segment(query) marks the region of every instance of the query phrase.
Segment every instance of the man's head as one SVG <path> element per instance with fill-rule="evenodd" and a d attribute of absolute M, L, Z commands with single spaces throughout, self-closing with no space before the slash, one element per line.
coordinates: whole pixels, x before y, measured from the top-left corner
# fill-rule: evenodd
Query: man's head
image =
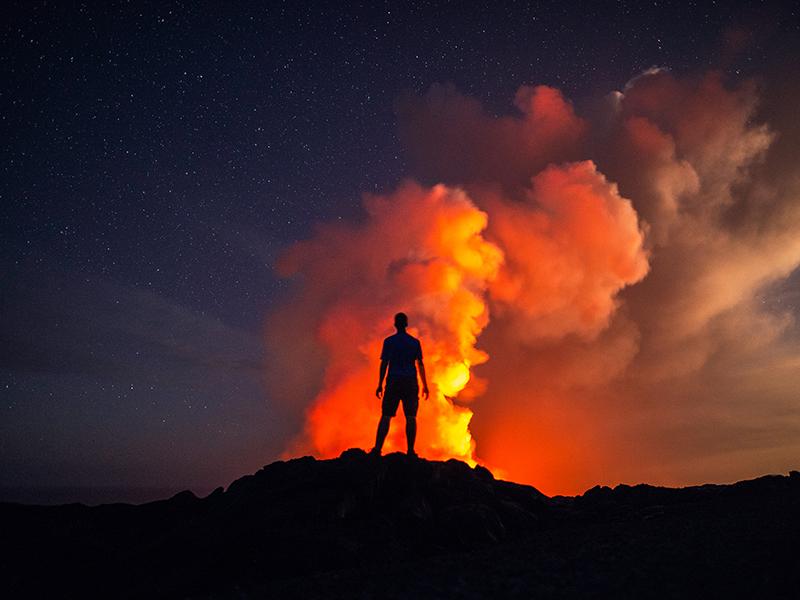
<path fill-rule="evenodd" d="M 394 320 L 394 326 L 399 330 L 405 330 L 408 325 L 408 316 L 404 313 L 400 312 L 395 315 Z"/>

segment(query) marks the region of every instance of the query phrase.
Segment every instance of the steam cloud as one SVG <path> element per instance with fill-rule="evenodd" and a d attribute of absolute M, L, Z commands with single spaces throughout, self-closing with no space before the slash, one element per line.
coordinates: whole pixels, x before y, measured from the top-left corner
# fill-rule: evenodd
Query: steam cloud
<path fill-rule="evenodd" d="M 793 389 L 800 389 L 792 312 L 760 302 L 800 265 L 800 179 L 788 156 L 793 145 L 781 140 L 782 120 L 768 125 L 759 110 L 759 90 L 752 82 L 729 86 L 718 73 L 680 79 L 654 68 L 602 100 L 582 119 L 558 90 L 544 86 L 520 88 L 514 101 L 519 114 L 497 118 L 450 86 L 434 86 L 423 97 L 404 97 L 397 105 L 401 136 L 411 154 L 416 178 L 387 196 L 365 198 L 366 217 L 361 224 L 321 226 L 313 237 L 288 249 L 279 266 L 283 275 L 301 278 L 295 295 L 269 318 L 273 395 L 294 412 L 304 411 L 304 425 L 287 452 L 331 456 L 350 446 L 369 447 L 379 410 L 373 395 L 381 339 L 390 333 L 391 314 L 404 309 L 421 338 L 434 388 L 430 406 L 421 406 L 419 451 L 425 456 L 480 460 L 506 477 L 532 483 L 547 493 L 575 493 L 593 484 L 645 480 L 666 485 L 735 478 L 770 470 L 786 470 L 797 453 L 800 419 L 792 415 Z M 388 449 L 404 447 L 397 431 Z"/>

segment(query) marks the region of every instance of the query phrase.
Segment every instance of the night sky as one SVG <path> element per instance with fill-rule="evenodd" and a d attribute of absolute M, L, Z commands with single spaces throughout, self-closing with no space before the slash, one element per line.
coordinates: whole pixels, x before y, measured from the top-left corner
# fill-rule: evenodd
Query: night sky
<path fill-rule="evenodd" d="M 640 72 L 657 65 L 683 75 L 718 68 L 735 80 L 773 71 L 797 60 L 798 16 L 794 3 L 617 2 L 580 4 L 560 1 L 544 3 L 357 3 L 350 5 L 293 2 L 240 5 L 217 3 L 22 3 L 3 9 L 0 104 L 0 205 L 2 277 L 0 303 L 0 484 L 4 498 L 32 501 L 140 500 L 187 487 L 201 494 L 278 458 L 301 422 L 270 399 L 266 378 L 265 319 L 273 306 L 285 300 L 290 283 L 274 274 L 274 262 L 283 248 L 312 234 L 315 223 L 363 219 L 362 193 L 386 193 L 415 172 L 398 135 L 396 103 L 404 94 L 422 95 L 435 83 L 450 83 L 497 115 L 514 111 L 509 100 L 521 84 L 544 84 L 558 88 L 580 109 L 589 99 L 619 89 Z"/>

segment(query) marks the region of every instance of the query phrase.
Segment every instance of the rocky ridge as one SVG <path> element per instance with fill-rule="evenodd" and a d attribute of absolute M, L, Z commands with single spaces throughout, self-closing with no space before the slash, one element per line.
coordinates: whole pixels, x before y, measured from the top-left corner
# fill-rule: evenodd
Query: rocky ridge
<path fill-rule="evenodd" d="M 201 499 L 187 491 L 166 500 L 135 506 L 118 504 L 89 507 L 77 504 L 52 507 L 0 504 L 0 526 L 5 541 L 0 560 L 0 575 L 13 597 L 39 597 L 55 593 L 60 597 L 493 597 L 605 597 L 610 596 L 663 597 L 703 595 L 792 597 L 800 588 L 800 474 L 772 475 L 731 485 L 709 485 L 678 489 L 642 485 L 592 488 L 581 496 L 548 498 L 534 488 L 495 479 L 488 470 L 453 460 L 442 462 L 412 459 L 398 453 L 376 458 L 353 448 L 332 461 L 307 457 L 273 463 Z"/>

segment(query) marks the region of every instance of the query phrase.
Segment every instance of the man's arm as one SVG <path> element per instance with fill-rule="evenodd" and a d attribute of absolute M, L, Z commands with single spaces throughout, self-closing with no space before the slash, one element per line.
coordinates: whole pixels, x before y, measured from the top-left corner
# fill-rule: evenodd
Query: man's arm
<path fill-rule="evenodd" d="M 381 360 L 379 371 L 379 381 L 378 386 L 376 390 L 376 395 L 378 398 L 382 398 L 383 388 L 383 384 L 387 369 L 388 365 L 388 360 Z"/>
<path fill-rule="evenodd" d="M 423 361 L 421 357 L 417 360 L 419 373 L 423 386 L 423 394 L 426 400 L 428 399 L 429 395 L 429 391 L 427 383 L 425 370 Z"/>

